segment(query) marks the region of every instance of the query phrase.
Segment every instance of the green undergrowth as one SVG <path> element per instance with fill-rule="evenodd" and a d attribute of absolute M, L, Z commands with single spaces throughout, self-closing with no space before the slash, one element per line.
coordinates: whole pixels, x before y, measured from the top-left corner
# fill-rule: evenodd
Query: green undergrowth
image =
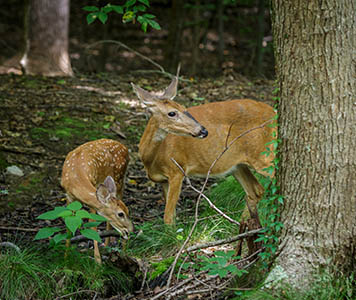
<path fill-rule="evenodd" d="M 140 234 L 131 238 L 128 242 L 128 251 L 132 251 L 132 254 L 139 256 L 143 255 L 147 257 L 159 254 L 165 257 L 170 255 L 174 255 L 187 237 L 194 222 L 194 215 L 190 214 L 178 213 L 177 223 L 173 226 L 168 226 L 164 225 L 163 220 L 160 218 L 152 222 L 146 222 L 138 227 Z M 216 211 L 209 207 L 208 203 L 202 199 L 199 216 L 200 221 L 191 238 L 189 244 L 195 244 L 229 237 L 233 234 L 238 234 L 238 227 L 220 216 Z M 244 207 L 244 193 L 238 182 L 232 176 L 223 180 L 215 186 L 205 193 L 215 205 L 225 213 L 236 220 L 239 220 L 241 214 Z"/>
<path fill-rule="evenodd" d="M 42 127 L 35 127 L 30 130 L 30 134 L 31 138 L 37 141 L 45 139 L 46 140 L 60 140 L 69 141 L 78 138 L 78 137 L 83 138 L 86 140 L 94 140 L 105 137 L 110 138 L 114 137 L 108 131 L 103 130 L 109 128 L 111 124 L 110 121 L 97 121 L 81 119 L 63 115 L 65 116 L 55 116 L 49 117 L 47 121 L 40 126 Z"/>
<path fill-rule="evenodd" d="M 73 293 L 70 299 L 91 299 L 95 294 L 105 296 L 117 295 L 119 292 L 126 293 L 132 289 L 132 281 L 127 275 L 116 268 L 107 264 L 99 265 L 90 257 L 73 250 L 68 253 L 68 257 L 64 260 L 63 253 L 63 249 L 45 248 L 37 248 L 31 247 L 27 248 L 25 247 L 18 252 L 11 248 L 1 249 L 0 262 L 0 299 L 52 299 Z"/>
<path fill-rule="evenodd" d="M 262 286 L 246 291 L 241 291 L 235 292 L 236 297 L 232 299 L 237 300 L 356 300 L 356 287 L 355 274 L 345 275 L 338 272 L 334 273 L 324 269 L 320 274 L 314 274 L 313 282 L 308 289 L 296 289 L 285 283 L 281 283 L 278 287 L 272 288 L 265 288 Z"/>

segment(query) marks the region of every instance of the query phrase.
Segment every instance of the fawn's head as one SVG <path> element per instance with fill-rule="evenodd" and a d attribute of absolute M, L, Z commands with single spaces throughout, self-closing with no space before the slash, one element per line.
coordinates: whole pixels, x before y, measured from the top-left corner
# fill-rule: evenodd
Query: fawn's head
<path fill-rule="evenodd" d="M 103 183 L 98 186 L 96 193 L 97 198 L 100 203 L 100 208 L 96 210 L 98 214 L 106 218 L 111 225 L 118 231 L 122 234 L 125 239 L 127 239 L 129 233 L 133 231 L 133 225 L 129 217 L 129 212 L 127 207 L 122 200 L 118 199 L 116 195 L 117 190 L 116 185 L 112 177 L 108 176 Z"/>

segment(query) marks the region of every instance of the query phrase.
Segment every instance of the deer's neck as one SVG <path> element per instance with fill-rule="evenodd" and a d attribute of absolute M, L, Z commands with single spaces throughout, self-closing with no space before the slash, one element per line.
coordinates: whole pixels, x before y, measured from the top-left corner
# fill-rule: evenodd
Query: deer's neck
<path fill-rule="evenodd" d="M 150 165 L 155 159 L 159 152 L 159 149 L 162 143 L 168 134 L 167 132 L 159 128 L 159 124 L 157 120 L 153 117 L 151 117 L 142 137 L 140 141 L 139 148 L 139 153 L 142 160 L 145 166 Z"/>

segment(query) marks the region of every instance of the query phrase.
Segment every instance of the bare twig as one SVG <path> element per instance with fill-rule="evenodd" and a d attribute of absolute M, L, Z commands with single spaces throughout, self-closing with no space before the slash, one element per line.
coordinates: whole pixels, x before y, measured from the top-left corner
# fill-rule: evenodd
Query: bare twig
<path fill-rule="evenodd" d="M 198 217 L 199 203 L 200 205 L 201 195 L 203 194 L 199 194 L 196 204 L 195 215 L 195 217 L 193 225 L 188 235 L 183 244 L 176 255 L 174 261 L 171 266 L 171 269 L 167 283 L 167 287 L 169 288 L 171 282 L 175 267 L 178 261 L 178 260 L 184 249 L 191 237 L 199 221 Z"/>
<path fill-rule="evenodd" d="M 102 44 L 107 43 L 116 44 L 135 54 L 145 60 L 146 60 L 158 68 L 163 73 L 167 74 L 163 67 L 151 59 L 144 55 L 134 50 L 128 46 L 121 42 L 114 40 L 103 40 L 92 44 L 87 47 L 88 49 L 94 47 L 99 44 Z"/>
<path fill-rule="evenodd" d="M 255 229 L 257 230 L 252 230 L 235 236 L 225 239 L 209 242 L 198 244 L 192 246 L 187 248 L 186 251 L 187 252 L 191 252 L 199 249 L 226 244 L 231 243 L 244 238 L 255 235 L 255 234 L 260 232 L 263 229 Z"/>
<path fill-rule="evenodd" d="M 227 136 L 226 143 L 227 144 L 223 150 L 216 158 L 211 165 L 209 169 L 204 183 L 200 191 L 199 190 L 199 195 L 197 200 L 195 214 L 195 220 L 191 229 L 186 239 L 176 255 L 173 263 L 172 264 L 171 269 L 167 283 L 167 288 L 171 287 L 170 286 L 175 267 L 181 254 L 182 254 L 183 250 L 190 239 L 193 233 L 198 222 L 198 209 L 200 202 L 202 196 L 203 198 L 203 192 L 206 186 L 211 173 L 213 168 L 218 161 L 222 156 L 236 141 L 252 131 L 262 128 L 267 124 L 273 121 L 272 119 L 268 120 L 260 125 L 253 128 L 247 130 L 233 139 L 228 145 L 227 142 L 229 137 L 232 125 L 231 125 Z M 185 176 L 187 178 L 186 174 L 183 168 L 172 158 L 171 159 L 177 166 Z M 224 216 L 227 217 L 226 215 L 219 210 Z M 212 205 L 211 201 L 210 202 Z"/>

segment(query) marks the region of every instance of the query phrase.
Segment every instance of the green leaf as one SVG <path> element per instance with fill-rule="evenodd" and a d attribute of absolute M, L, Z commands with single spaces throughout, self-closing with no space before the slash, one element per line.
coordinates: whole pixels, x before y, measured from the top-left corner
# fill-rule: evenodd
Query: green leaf
<path fill-rule="evenodd" d="M 108 15 L 104 12 L 100 11 L 102 12 L 99 12 L 98 17 L 100 21 L 104 24 L 105 24 L 108 18 Z"/>
<path fill-rule="evenodd" d="M 144 4 L 149 7 L 150 5 L 149 6 L 149 1 L 147 0 L 137 0 L 140 2 Z"/>
<path fill-rule="evenodd" d="M 66 239 L 67 238 L 67 234 L 65 233 L 62 233 L 58 234 L 53 237 L 53 242 L 54 240 L 55 244 L 57 244 L 62 241 Z"/>
<path fill-rule="evenodd" d="M 113 10 L 117 13 L 119 14 L 123 14 L 124 12 L 123 7 L 118 5 L 112 5 Z"/>
<path fill-rule="evenodd" d="M 160 25 L 155 21 L 153 20 L 149 20 L 147 21 L 149 25 L 153 28 L 157 30 L 161 30 L 161 29 Z"/>
<path fill-rule="evenodd" d="M 129 7 L 133 6 L 136 2 L 136 0 L 127 0 L 124 6 L 128 8 Z"/>
<path fill-rule="evenodd" d="M 76 213 L 76 217 L 77 216 L 81 218 L 91 218 L 91 215 L 85 210 L 80 209 L 80 211 L 79 209 Z"/>
<path fill-rule="evenodd" d="M 88 222 L 84 224 L 83 223 L 83 227 L 88 228 L 95 227 L 99 226 L 102 222 Z"/>
<path fill-rule="evenodd" d="M 99 13 L 96 12 L 88 14 L 86 18 L 87 22 L 88 25 L 95 21 L 97 19 L 98 15 L 98 14 Z"/>
<path fill-rule="evenodd" d="M 99 242 L 101 242 L 101 239 L 99 235 L 95 230 L 89 229 L 84 229 L 80 231 L 82 235 L 90 239 L 95 240 Z"/>
<path fill-rule="evenodd" d="M 122 19 L 124 23 L 125 23 L 129 22 L 135 18 L 135 15 L 133 11 L 128 11 L 123 15 Z"/>
<path fill-rule="evenodd" d="M 151 14 L 145 14 L 141 16 L 144 18 L 151 19 L 155 18 L 155 16 Z"/>
<path fill-rule="evenodd" d="M 143 5 L 140 5 L 136 6 L 137 11 L 141 11 L 142 12 L 146 11 L 146 7 Z"/>
<path fill-rule="evenodd" d="M 103 125 L 104 130 L 105 129 L 109 129 L 111 125 L 111 123 L 107 123 Z"/>
<path fill-rule="evenodd" d="M 63 211 L 57 215 L 60 217 L 65 218 L 72 215 L 74 213 L 70 210 L 64 210 L 66 211 Z"/>
<path fill-rule="evenodd" d="M 93 12 L 99 11 L 99 8 L 94 6 L 86 6 L 82 8 L 82 9 L 86 11 Z"/>
<path fill-rule="evenodd" d="M 59 217 L 59 214 L 63 211 L 68 210 L 64 207 L 55 207 L 54 210 L 49 211 L 42 214 L 37 217 L 37 219 L 48 220 L 53 220 Z"/>
<path fill-rule="evenodd" d="M 232 273 L 235 274 L 238 272 L 238 268 L 234 265 L 228 265 L 227 267 L 226 265 L 226 270 L 227 270 Z"/>
<path fill-rule="evenodd" d="M 68 229 L 74 234 L 75 234 L 75 232 L 82 224 L 82 219 L 76 216 L 70 216 L 66 218 L 65 219 L 65 223 Z"/>
<path fill-rule="evenodd" d="M 226 258 L 224 257 L 216 257 L 215 260 L 220 266 L 225 266 L 227 263 L 228 262 Z"/>
<path fill-rule="evenodd" d="M 106 14 L 107 14 L 113 10 L 114 9 L 112 5 L 111 4 L 107 4 L 106 6 L 101 9 L 102 12 Z"/>
<path fill-rule="evenodd" d="M 34 238 L 34 240 L 44 239 L 49 237 L 53 235 L 55 233 L 61 230 L 61 228 L 57 227 L 46 227 L 39 230 Z"/>
<path fill-rule="evenodd" d="M 76 211 L 82 208 L 82 204 L 78 201 L 75 201 L 71 203 L 66 207 L 71 210 Z"/>
<path fill-rule="evenodd" d="M 108 220 L 104 217 L 96 214 L 90 213 L 90 218 L 96 221 L 106 221 Z"/>

